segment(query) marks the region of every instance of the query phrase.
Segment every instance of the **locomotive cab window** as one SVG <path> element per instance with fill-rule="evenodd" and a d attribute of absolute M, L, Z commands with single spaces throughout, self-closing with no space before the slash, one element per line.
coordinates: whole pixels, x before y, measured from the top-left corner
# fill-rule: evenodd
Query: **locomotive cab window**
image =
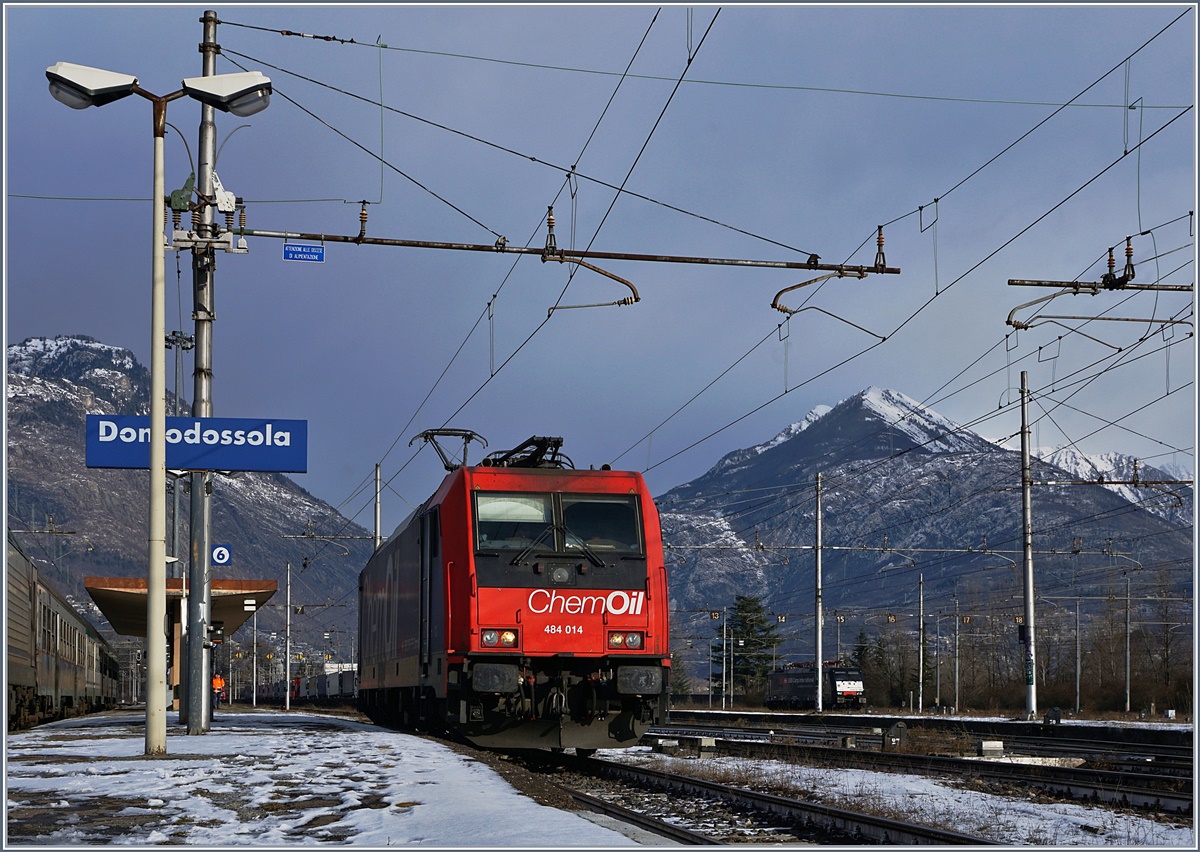
<path fill-rule="evenodd" d="M 640 553 L 642 548 L 636 500 L 632 496 L 618 495 L 562 495 L 563 524 L 566 550 L 571 551 L 587 548 L 597 551 L 608 551 Z"/>
<path fill-rule="evenodd" d="M 478 542 L 478 550 L 506 549 L 519 550 L 551 550 L 555 547 L 550 494 L 477 494 L 476 499 L 476 515 Z"/>

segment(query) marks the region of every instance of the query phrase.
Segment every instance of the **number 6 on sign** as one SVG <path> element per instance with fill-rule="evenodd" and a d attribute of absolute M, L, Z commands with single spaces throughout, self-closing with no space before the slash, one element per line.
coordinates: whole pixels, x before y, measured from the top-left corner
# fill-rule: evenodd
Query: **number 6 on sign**
<path fill-rule="evenodd" d="M 230 546 L 226 544 L 217 544 L 213 546 L 211 553 L 211 563 L 214 565 L 226 566 L 231 564 L 232 556 Z"/>

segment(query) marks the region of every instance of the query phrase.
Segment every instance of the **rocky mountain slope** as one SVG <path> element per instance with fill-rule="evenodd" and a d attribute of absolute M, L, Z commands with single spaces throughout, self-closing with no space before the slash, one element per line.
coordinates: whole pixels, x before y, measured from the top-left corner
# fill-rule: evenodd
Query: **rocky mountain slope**
<path fill-rule="evenodd" d="M 720 609 L 737 594 L 761 596 L 776 615 L 811 615 L 815 608 L 816 477 L 821 475 L 823 605 L 826 610 L 882 617 L 891 611 L 916 608 L 922 590 L 929 612 L 953 610 L 953 600 L 1012 602 L 1022 594 L 1020 455 L 959 426 L 896 391 L 870 388 L 831 407 L 822 406 L 762 444 L 730 453 L 699 478 L 669 491 L 659 501 L 669 553 L 673 604 L 683 612 Z M 1161 569 L 1192 564 L 1192 488 L 1180 485 L 1138 489 L 1080 484 L 1036 487 L 1033 491 L 1035 567 L 1039 595 L 1103 595 L 1121 566 Z M 1097 470 L 1067 464 L 1066 455 L 1032 463 L 1034 481 L 1098 480 Z M 1109 481 L 1132 474 L 1133 460 L 1112 455 L 1103 468 Z M 1141 465 L 1142 480 L 1171 478 L 1164 472 Z M 1190 571 L 1173 571 L 1172 582 L 1190 589 Z"/>
<path fill-rule="evenodd" d="M 8 523 L 26 553 L 36 560 L 59 589 L 79 602 L 91 602 L 83 588 L 84 576 L 144 577 L 147 543 L 148 490 L 145 471 L 90 469 L 85 466 L 84 429 L 86 414 L 147 414 L 149 373 L 129 351 L 77 335 L 53 338 L 34 338 L 8 347 L 7 400 Z M 357 575 L 371 550 L 367 531 L 346 521 L 334 509 L 281 474 L 245 473 L 232 477 L 213 477 L 212 541 L 229 544 L 235 556 L 233 566 L 213 569 L 216 579 L 277 579 L 280 592 L 258 616 L 259 630 L 282 632 L 287 563 L 292 563 L 292 604 L 305 606 L 305 614 L 293 618 L 293 639 L 320 648 L 336 643 L 339 655 L 348 659 L 356 625 Z M 179 535 L 183 557 L 189 550 L 189 497 L 182 494 Z M 309 533 L 358 537 L 329 542 L 293 537 Z M 168 492 L 168 525 L 172 516 L 173 496 Z"/>

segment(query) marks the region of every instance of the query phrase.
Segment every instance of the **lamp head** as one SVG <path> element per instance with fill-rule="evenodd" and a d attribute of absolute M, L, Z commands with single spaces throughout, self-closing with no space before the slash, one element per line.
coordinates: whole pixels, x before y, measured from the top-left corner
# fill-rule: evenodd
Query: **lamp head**
<path fill-rule="evenodd" d="M 271 80 L 259 72 L 253 71 L 188 78 L 182 81 L 182 87 L 189 96 L 217 109 L 242 117 L 253 115 L 267 107 L 272 90 Z"/>
<path fill-rule="evenodd" d="M 74 109 L 84 109 L 90 106 L 102 106 L 133 93 L 137 85 L 137 78 L 133 76 L 65 62 L 59 62 L 45 70 L 52 96 L 61 103 Z"/>

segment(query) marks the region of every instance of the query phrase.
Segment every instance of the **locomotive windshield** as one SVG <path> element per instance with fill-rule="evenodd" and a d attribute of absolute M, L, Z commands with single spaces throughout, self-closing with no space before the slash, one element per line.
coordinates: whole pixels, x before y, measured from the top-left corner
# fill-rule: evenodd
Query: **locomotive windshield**
<path fill-rule="evenodd" d="M 477 550 L 521 550 L 573 553 L 590 550 L 630 553 L 641 553 L 641 530 L 635 497 L 624 495 L 575 495 L 479 493 L 476 497 Z"/>
<path fill-rule="evenodd" d="M 641 546 L 636 502 L 633 497 L 620 495 L 597 495 L 577 496 L 563 495 L 561 499 L 566 548 L 570 550 L 586 547 L 596 551 L 640 552 Z"/>
<path fill-rule="evenodd" d="M 645 560 L 641 519 L 636 495 L 594 494 L 475 492 L 476 567 L 481 585 L 529 586 L 564 585 L 606 587 L 616 582 L 634 582 L 638 588 L 645 583 Z"/>
<path fill-rule="evenodd" d="M 551 550 L 554 546 L 553 527 L 550 494 L 478 494 L 476 513 L 479 549 Z"/>

